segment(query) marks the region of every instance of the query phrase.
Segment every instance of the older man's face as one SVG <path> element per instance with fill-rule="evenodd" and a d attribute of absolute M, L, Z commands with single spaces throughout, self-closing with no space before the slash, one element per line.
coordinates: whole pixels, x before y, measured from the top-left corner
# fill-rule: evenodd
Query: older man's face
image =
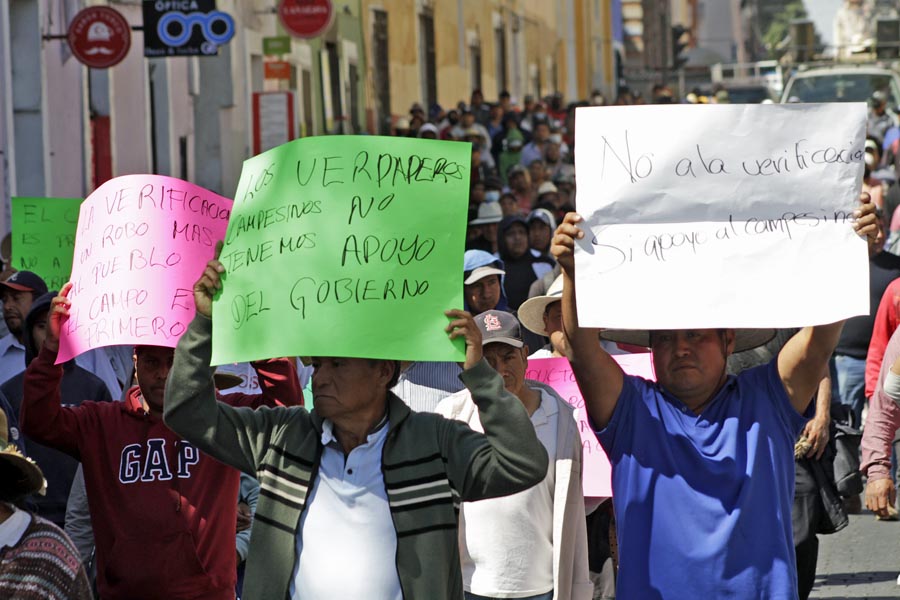
<path fill-rule="evenodd" d="M 392 374 L 388 361 L 372 360 L 357 358 L 329 357 L 313 357 L 312 364 L 314 370 L 312 379 L 313 401 L 315 410 L 321 417 L 332 420 L 350 417 L 361 412 L 365 412 L 379 397 L 383 398 Z"/>
<path fill-rule="evenodd" d="M 703 329 L 653 331 L 651 335 L 651 347 L 653 355 L 653 362 L 658 382 L 667 390 L 691 407 L 699 402 L 708 400 L 721 384 L 725 376 L 725 363 L 734 346 L 734 330 Z M 695 399 L 701 399 L 696 402 L 691 401 Z"/>
<path fill-rule="evenodd" d="M 527 347 L 518 348 L 502 342 L 494 342 L 484 346 L 483 351 L 484 357 L 491 367 L 499 373 L 503 379 L 505 388 L 513 394 L 518 396 L 523 389 L 527 364 Z"/>

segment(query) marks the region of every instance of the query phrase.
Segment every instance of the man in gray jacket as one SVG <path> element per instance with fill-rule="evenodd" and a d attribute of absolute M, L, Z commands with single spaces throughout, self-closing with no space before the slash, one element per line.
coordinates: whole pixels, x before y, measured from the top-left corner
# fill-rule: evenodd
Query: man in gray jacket
<path fill-rule="evenodd" d="M 260 490 L 244 585 L 244 599 L 303 598 L 463 599 L 457 539 L 457 511 L 460 502 L 509 495 L 531 487 L 545 478 L 548 458 L 520 401 L 505 389 L 502 378 L 482 359 L 481 335 L 468 312 L 447 310 L 449 337 L 466 339 L 466 360 L 461 378 L 478 405 L 485 434 L 476 433 L 464 424 L 432 414 L 414 413 L 390 391 L 399 374 L 397 361 L 315 356 L 313 381 L 314 411 L 299 408 L 245 411 L 216 402 L 211 370 L 211 298 L 222 285 L 223 265 L 213 259 L 193 289 L 198 314 L 179 343 L 166 388 L 165 419 L 169 427 L 218 460 L 259 477 Z"/>

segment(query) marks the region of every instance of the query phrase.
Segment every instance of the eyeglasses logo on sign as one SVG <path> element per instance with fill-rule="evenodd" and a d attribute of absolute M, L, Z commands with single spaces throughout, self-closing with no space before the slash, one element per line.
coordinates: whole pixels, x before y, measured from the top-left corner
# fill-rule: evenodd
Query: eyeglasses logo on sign
<path fill-rule="evenodd" d="M 143 7 L 145 39 L 145 57 L 172 56 L 216 55 L 220 46 L 228 42 L 235 35 L 235 23 L 232 16 L 216 9 L 215 0 L 144 0 Z"/>

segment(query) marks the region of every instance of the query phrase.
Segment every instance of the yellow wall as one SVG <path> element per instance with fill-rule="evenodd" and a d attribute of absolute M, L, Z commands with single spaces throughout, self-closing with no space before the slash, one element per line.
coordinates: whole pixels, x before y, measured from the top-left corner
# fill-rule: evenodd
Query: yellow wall
<path fill-rule="evenodd" d="M 434 16 L 438 102 L 447 110 L 461 100 L 468 102 L 471 90 L 469 42 L 472 35 L 480 41 L 482 69 L 481 86 L 487 101 L 495 101 L 500 90 L 497 78 L 494 15 L 501 14 L 506 30 L 508 90 L 520 104 L 524 95 L 533 93 L 532 66 L 538 69 L 542 96 L 567 89 L 568 77 L 575 77 L 579 98 L 587 98 L 591 92 L 593 71 L 601 57 L 594 57 L 594 38 L 609 39 L 609 33 L 597 32 L 593 29 L 608 20 L 608 9 L 603 19 L 597 19 L 591 10 L 592 0 L 464 0 L 462 6 L 464 30 L 460 57 L 459 6 L 455 0 L 360 0 L 367 57 L 367 106 L 375 107 L 374 62 L 372 58 L 372 8 L 382 9 L 388 13 L 388 42 L 391 101 L 390 111 L 395 118 L 406 114 L 413 102 L 422 102 L 422 93 L 418 17 L 422 6 L 430 6 Z M 575 65 L 571 69 L 566 62 L 566 7 L 570 4 L 575 16 Z M 520 49 L 517 56 L 513 33 L 515 15 L 518 19 Z M 557 80 L 553 82 L 548 63 L 556 66 Z M 517 68 L 520 75 L 517 90 L 514 79 Z M 602 5 L 608 8 L 609 0 L 602 0 Z"/>

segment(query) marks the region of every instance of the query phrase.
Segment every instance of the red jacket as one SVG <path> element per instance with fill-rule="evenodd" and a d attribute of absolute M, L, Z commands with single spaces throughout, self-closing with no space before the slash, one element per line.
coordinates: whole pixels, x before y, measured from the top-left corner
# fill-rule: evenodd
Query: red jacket
<path fill-rule="evenodd" d="M 867 399 L 871 398 L 875 391 L 881 369 L 886 347 L 893 333 L 900 325 L 900 278 L 892 281 L 885 290 L 878 307 L 875 318 L 870 342 L 867 353 L 865 375 L 865 395 Z"/>
<path fill-rule="evenodd" d="M 130 389 L 126 403 L 85 402 L 76 407 L 61 407 L 59 389 L 63 368 L 54 365 L 56 354 L 43 349 L 26 371 L 20 424 L 28 436 L 42 444 L 59 449 L 82 462 L 96 545 L 98 589 L 103 600 L 135 600 L 149 598 L 220 600 L 233 600 L 236 574 L 235 533 L 239 472 L 205 455 L 168 429 L 162 420 L 143 411 L 139 388 Z M 294 361 L 286 359 L 254 362 L 263 392 L 259 395 L 230 394 L 219 399 L 232 405 L 253 407 L 283 403 L 302 405 L 302 395 Z"/>

